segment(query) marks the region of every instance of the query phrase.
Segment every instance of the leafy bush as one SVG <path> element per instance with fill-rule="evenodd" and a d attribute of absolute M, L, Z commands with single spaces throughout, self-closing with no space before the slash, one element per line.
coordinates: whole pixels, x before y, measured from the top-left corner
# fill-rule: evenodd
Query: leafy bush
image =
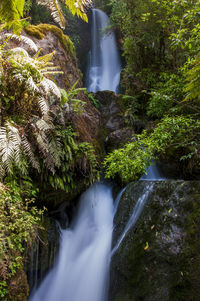
<path fill-rule="evenodd" d="M 151 97 L 147 107 L 147 115 L 152 117 L 161 118 L 166 114 L 168 114 L 174 110 L 174 108 L 183 98 L 184 77 L 180 74 L 174 74 L 162 73 L 159 78 L 159 80 L 157 84 L 151 93 Z"/>
<path fill-rule="evenodd" d="M 137 135 L 134 142 L 126 144 L 125 147 L 114 151 L 106 157 L 104 164 L 106 168 L 106 177 L 112 177 L 119 175 L 123 182 L 127 183 L 131 181 L 136 180 L 145 172 L 145 167 L 148 167 L 151 163 L 152 159 L 155 159 L 159 154 L 164 154 L 168 157 L 172 156 L 174 160 L 184 161 L 188 172 L 192 172 L 193 168 L 200 165 L 199 154 L 200 156 L 200 121 L 190 116 L 182 116 L 170 117 L 168 116 L 163 119 L 160 122 L 150 135 L 146 130 L 141 135 Z"/>

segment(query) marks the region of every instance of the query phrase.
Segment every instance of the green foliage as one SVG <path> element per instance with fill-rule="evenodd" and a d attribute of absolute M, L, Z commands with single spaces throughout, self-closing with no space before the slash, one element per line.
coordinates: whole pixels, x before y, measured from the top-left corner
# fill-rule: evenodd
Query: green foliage
<path fill-rule="evenodd" d="M 151 163 L 152 159 L 155 159 L 155 155 L 165 154 L 168 158 L 173 157 L 174 160 L 184 161 L 187 171 L 191 173 L 195 165 L 200 166 L 199 155 L 200 145 L 199 141 L 200 135 L 200 121 L 195 119 L 190 116 L 184 116 L 170 117 L 168 116 L 163 119 L 160 122 L 150 135 L 145 130 L 141 135 L 137 135 L 134 142 L 128 144 L 123 148 L 116 150 L 107 156 L 104 164 L 106 168 L 106 177 L 112 177 L 119 175 L 123 182 L 127 183 L 131 181 L 135 180 L 145 172 L 145 167 L 148 167 Z"/>
<path fill-rule="evenodd" d="M 11 27 L 13 27 L 14 32 L 19 33 L 21 29 L 21 25 L 20 18 L 23 16 L 24 0 L 9 0 L 5 1 L 1 1 L 0 4 L 0 19 L 1 23 L 6 23 L 6 26 Z"/>
<path fill-rule="evenodd" d="M 198 53 L 192 67 L 187 73 L 187 83 L 185 88 L 186 96 L 185 100 L 188 101 L 192 101 L 197 100 L 199 104 L 200 96 L 200 53 Z"/>
<path fill-rule="evenodd" d="M 5 23 L 5 26 L 13 29 L 14 33 L 19 34 L 21 30 L 22 26 L 20 19 L 23 15 L 24 12 L 27 13 L 30 11 L 32 4 L 30 0 L 24 1 L 26 0 L 7 0 L 0 2 L 0 19 L 1 23 Z M 65 28 L 65 19 L 61 8 L 60 7 L 59 1 L 55 0 L 36 0 L 37 4 L 44 6 L 49 10 L 52 17 L 55 22 L 63 29 Z M 82 19 L 87 22 L 88 21 L 87 16 L 85 12 L 85 8 L 92 2 L 89 0 L 65 0 L 65 4 L 69 9 L 74 16 L 75 14 Z"/>
<path fill-rule="evenodd" d="M 43 163 L 47 168 L 53 172 L 56 166 L 60 166 L 59 151 L 59 138 L 55 136 L 56 131 L 53 122 L 55 118 L 51 111 L 52 106 L 54 109 L 54 114 L 62 111 L 59 105 L 55 106 L 55 101 L 61 101 L 61 96 L 60 91 L 53 81 L 46 78 L 45 75 L 51 73 L 57 73 L 57 68 L 53 67 L 49 61 L 53 54 L 38 57 L 38 54 L 33 58 L 29 57 L 28 53 L 24 49 L 18 48 L 2 52 L 1 69 L 2 67 L 2 76 L 0 84 L 0 93 L 2 101 L 1 106 L 2 117 L 0 132 L 0 158 L 1 178 L 6 172 L 12 174 L 16 167 L 23 174 L 27 174 L 30 165 L 38 171 L 41 169 L 36 153 L 43 155 Z M 38 110 L 38 114 L 33 118 L 34 110 Z"/>
<path fill-rule="evenodd" d="M 16 173 L 20 175 L 39 174 L 43 180 L 44 185 L 50 183 L 54 189 L 61 189 L 67 192 L 75 188 L 75 179 L 78 169 L 82 170 L 83 174 L 87 175 L 86 182 L 90 183 L 98 176 L 96 159 L 94 150 L 88 149 L 82 152 L 81 142 L 69 124 L 70 116 L 83 113 L 85 102 L 79 99 L 80 93 L 86 89 L 76 88 L 77 82 L 67 91 L 58 88 L 54 82 L 48 78 L 49 74 L 54 74 L 59 73 L 56 67 L 52 66 L 51 59 L 54 53 L 43 56 L 39 56 L 39 51 L 32 59 L 25 50 L 21 48 L 16 49 L 2 51 L 1 56 L 1 61 L 2 77 L 0 82 L 1 108 L 2 115 L 0 131 L 0 157 L 1 179 L 8 175 L 15 175 Z"/>
<path fill-rule="evenodd" d="M 199 51 L 200 43 L 200 27 L 199 23 L 200 5 L 199 1 L 189 1 L 187 4 L 185 0 L 185 4 L 183 1 L 184 8 L 185 7 L 183 15 L 179 22 L 179 25 L 178 30 L 171 34 L 170 39 L 172 43 L 173 44 L 171 44 L 174 49 L 181 48 L 186 50 L 190 55 L 194 55 L 195 54 Z"/>
<path fill-rule="evenodd" d="M 85 90 L 84 92 L 88 97 L 92 105 L 97 109 L 99 109 L 100 105 L 99 101 L 98 101 L 92 93 L 89 93 Z"/>
<path fill-rule="evenodd" d="M 47 182 L 49 182 L 54 189 L 60 189 L 68 193 L 71 193 L 77 187 L 77 183 L 80 178 L 80 173 L 83 177 L 82 182 L 85 182 L 85 184 L 92 183 L 94 179 L 98 179 L 99 175 L 99 170 L 93 146 L 87 142 L 78 143 L 74 141 L 77 135 L 73 130 L 71 126 L 69 126 L 65 129 L 59 129 L 59 135 L 61 139 L 62 149 L 62 164 L 59 169 L 57 169 L 53 175 L 48 175 Z"/>
<path fill-rule="evenodd" d="M 24 7 L 24 15 L 26 16 L 30 13 L 32 6 L 32 0 L 25 0 Z"/>
<path fill-rule="evenodd" d="M 16 181 L 13 181 L 11 185 L 7 186 L 0 184 L 0 230 L 1 234 L 0 239 L 0 296 L 5 297 L 8 292 L 7 287 L 10 280 L 18 271 L 23 269 L 23 262 L 24 250 L 32 245 L 38 234 L 37 232 L 42 212 L 41 210 L 38 210 L 32 205 L 34 198 L 28 199 L 26 194 L 24 195 L 25 199 L 23 199 L 18 185 Z M 27 185 L 27 180 L 29 183 L 29 196 L 36 193 L 31 182 L 27 179 L 21 180 L 26 187 Z"/>
<path fill-rule="evenodd" d="M 71 106 L 72 105 L 74 112 L 80 113 L 84 112 L 83 111 L 84 106 L 86 103 L 80 99 L 78 99 L 79 95 L 79 92 L 87 90 L 84 88 L 76 88 L 78 81 L 68 90 L 70 91 L 67 91 L 63 89 L 61 89 L 61 103 L 63 106 L 67 104 L 66 103 L 70 102 Z"/>
<path fill-rule="evenodd" d="M 124 94 L 126 95 L 120 95 L 119 101 L 122 108 L 124 117 L 127 124 L 133 125 L 136 119 L 137 120 L 138 118 L 138 113 L 141 108 L 141 106 L 139 102 L 139 96 L 141 95 L 133 96 L 128 95 Z"/>
<path fill-rule="evenodd" d="M 182 75 L 183 74 L 179 74 L 161 73 L 157 84 L 151 93 L 151 97 L 147 108 L 147 115 L 153 117 L 157 118 L 161 118 L 166 114 L 173 113 L 176 109 L 176 105 L 183 99 L 183 95 L 184 79 Z"/>
<path fill-rule="evenodd" d="M 142 84 L 142 89 L 152 88 L 159 73 L 168 70 L 176 74 L 176 68 L 185 63 L 189 55 L 194 55 L 199 48 L 199 26 L 198 21 L 199 11 L 199 1 L 192 1 L 146 0 L 128 0 L 122 1 L 110 0 L 112 7 L 112 11 L 111 18 L 114 23 L 121 31 L 124 54 L 127 64 L 123 71 L 123 77 L 122 81 L 126 89 L 126 93 L 130 95 L 135 94 Z M 147 74 L 155 74 L 154 78 L 139 76 L 143 70 L 147 70 Z"/>
<path fill-rule="evenodd" d="M 92 2 L 89 0 L 67 0 L 63 1 L 47 0 L 36 0 L 37 4 L 44 6 L 48 9 L 54 21 L 63 29 L 65 28 L 66 22 L 60 3 L 64 2 L 66 6 L 70 11 L 73 15 L 76 15 L 85 21 L 88 22 L 88 20 L 87 16 L 85 12 L 85 7 L 87 7 Z"/>

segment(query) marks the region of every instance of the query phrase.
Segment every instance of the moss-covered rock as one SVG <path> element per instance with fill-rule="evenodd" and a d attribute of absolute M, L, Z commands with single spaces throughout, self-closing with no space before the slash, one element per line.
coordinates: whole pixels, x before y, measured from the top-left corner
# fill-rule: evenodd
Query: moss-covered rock
<path fill-rule="evenodd" d="M 8 296 L 1 300 L 10 301 L 26 301 L 28 297 L 29 293 L 29 287 L 26 274 L 23 270 L 18 272 L 17 273 L 14 277 L 11 278 L 11 279 L 8 286 Z"/>
<path fill-rule="evenodd" d="M 130 230 L 117 252 L 113 257 L 111 272 L 111 295 L 110 300 L 115 301 L 136 301 L 140 300 L 147 301 L 200 301 L 200 230 L 200 182 L 166 181 L 153 183 L 153 189 L 149 192 L 147 204 L 139 221 L 134 228 Z M 116 226 L 114 237 L 115 242 L 125 226 L 134 205 L 140 195 L 145 192 L 145 185 L 149 186 L 151 182 L 141 182 L 129 184 L 122 198 L 115 221 Z"/>
<path fill-rule="evenodd" d="M 61 29 L 54 25 L 48 24 L 40 24 L 36 26 L 32 25 L 30 25 L 25 28 L 25 32 L 31 36 L 32 36 L 40 40 L 44 39 L 48 32 L 52 32 L 59 40 L 65 50 L 69 53 L 73 55 L 75 54 L 75 48 L 73 43 L 67 35 L 65 35 Z"/>

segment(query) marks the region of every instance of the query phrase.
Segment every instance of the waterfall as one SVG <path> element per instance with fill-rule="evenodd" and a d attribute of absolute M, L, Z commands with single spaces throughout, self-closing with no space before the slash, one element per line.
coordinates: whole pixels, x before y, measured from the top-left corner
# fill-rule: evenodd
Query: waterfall
<path fill-rule="evenodd" d="M 147 184 L 146 187 L 145 191 L 138 199 L 134 207 L 131 215 L 127 223 L 123 232 L 117 242 L 112 251 L 111 255 L 115 255 L 114 254 L 118 249 L 125 237 L 128 232 L 136 223 L 139 218 L 148 199 L 149 193 L 152 191 L 153 187 L 153 183 L 149 184 Z"/>
<path fill-rule="evenodd" d="M 91 51 L 89 57 L 88 71 L 87 82 L 87 88 L 89 92 L 94 92 L 106 90 L 117 92 L 119 87 L 121 67 L 120 60 L 115 37 L 114 33 L 111 29 L 108 33 L 102 32 L 109 24 L 109 19 L 107 15 L 103 12 L 97 9 L 92 9 L 92 44 Z"/>
<path fill-rule="evenodd" d="M 30 301 L 106 301 L 108 296 L 109 282 L 109 274 L 110 260 L 121 244 L 131 227 L 135 225 L 148 199 L 149 194 L 153 188 L 153 183 L 147 182 L 145 190 L 138 199 L 133 209 L 133 211 L 126 225 L 124 230 L 112 251 L 111 249 L 113 225 L 113 220 L 122 195 L 126 188 L 122 189 L 114 201 L 112 195 L 112 187 L 101 183 L 94 184 L 81 196 L 76 216 L 73 221 L 70 228 L 61 231 L 61 238 L 59 254 L 54 266 L 47 275 L 37 290 L 33 290 L 29 300 Z"/>
<path fill-rule="evenodd" d="M 159 168 L 158 164 L 156 164 L 153 160 L 151 164 L 147 169 L 146 167 L 146 174 L 143 175 L 140 179 L 140 180 L 153 181 L 159 181 L 166 180 L 166 179 L 161 172 Z"/>
<path fill-rule="evenodd" d="M 81 197 L 77 215 L 70 228 L 66 230 L 62 230 L 59 256 L 54 268 L 51 270 L 38 289 L 30 298 L 31 301 L 102 301 L 107 300 L 107 295 L 109 279 L 109 267 L 110 259 L 113 224 L 114 207 L 111 187 L 100 183 L 97 183 L 90 187 Z"/>

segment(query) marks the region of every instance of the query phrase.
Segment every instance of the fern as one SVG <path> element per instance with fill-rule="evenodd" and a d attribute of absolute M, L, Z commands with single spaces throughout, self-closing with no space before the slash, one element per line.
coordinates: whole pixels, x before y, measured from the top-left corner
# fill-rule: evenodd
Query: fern
<path fill-rule="evenodd" d="M 34 154 L 34 152 L 32 148 L 31 143 L 30 143 L 25 135 L 23 135 L 21 140 L 22 142 L 22 147 L 24 152 L 27 156 L 28 157 L 30 162 L 33 167 L 39 171 L 40 169 L 39 163 L 37 159 Z"/>
<path fill-rule="evenodd" d="M 60 100 L 61 98 L 61 93 L 59 89 L 56 84 L 52 81 L 44 77 L 41 83 L 40 82 L 40 86 L 43 90 L 45 94 L 49 95 L 53 94 L 56 98 Z"/>
<path fill-rule="evenodd" d="M 63 29 L 65 28 L 65 19 L 63 13 L 57 0 L 36 0 L 36 2 L 40 5 L 45 6 L 50 12 L 52 17 L 57 24 Z"/>
<path fill-rule="evenodd" d="M 66 22 L 62 11 L 60 7 L 59 2 L 58 0 L 36 0 L 39 5 L 43 5 L 44 6 L 50 11 L 51 15 L 56 23 L 63 29 L 65 28 L 65 26 Z M 85 21 L 88 22 L 88 20 L 87 16 L 85 12 L 85 7 L 91 5 L 92 1 L 90 0 L 60 0 L 60 2 L 63 2 L 69 9 L 73 15 L 77 14 L 76 15 L 81 18 Z"/>
<path fill-rule="evenodd" d="M 10 38 L 12 41 L 12 39 L 17 41 L 20 42 L 21 42 L 27 45 L 31 51 L 37 52 L 38 51 L 38 47 L 37 46 L 33 41 L 33 40 L 27 37 L 21 35 L 17 35 L 9 33 L 8 33 L 4 35 L 6 38 Z"/>
<path fill-rule="evenodd" d="M 6 171 L 11 172 L 13 163 L 16 163 L 16 165 L 20 163 L 21 149 L 21 137 L 20 137 L 18 129 L 11 124 L 12 123 L 6 122 L 5 127 L 1 127 L 0 130 L 0 156 L 2 164 L 2 166 L 5 170 Z"/>
<path fill-rule="evenodd" d="M 41 97 L 40 97 L 38 101 L 38 103 L 42 116 L 44 117 L 48 116 L 49 112 L 50 108 L 49 110 L 49 106 L 46 100 L 47 99 L 45 99 Z"/>

